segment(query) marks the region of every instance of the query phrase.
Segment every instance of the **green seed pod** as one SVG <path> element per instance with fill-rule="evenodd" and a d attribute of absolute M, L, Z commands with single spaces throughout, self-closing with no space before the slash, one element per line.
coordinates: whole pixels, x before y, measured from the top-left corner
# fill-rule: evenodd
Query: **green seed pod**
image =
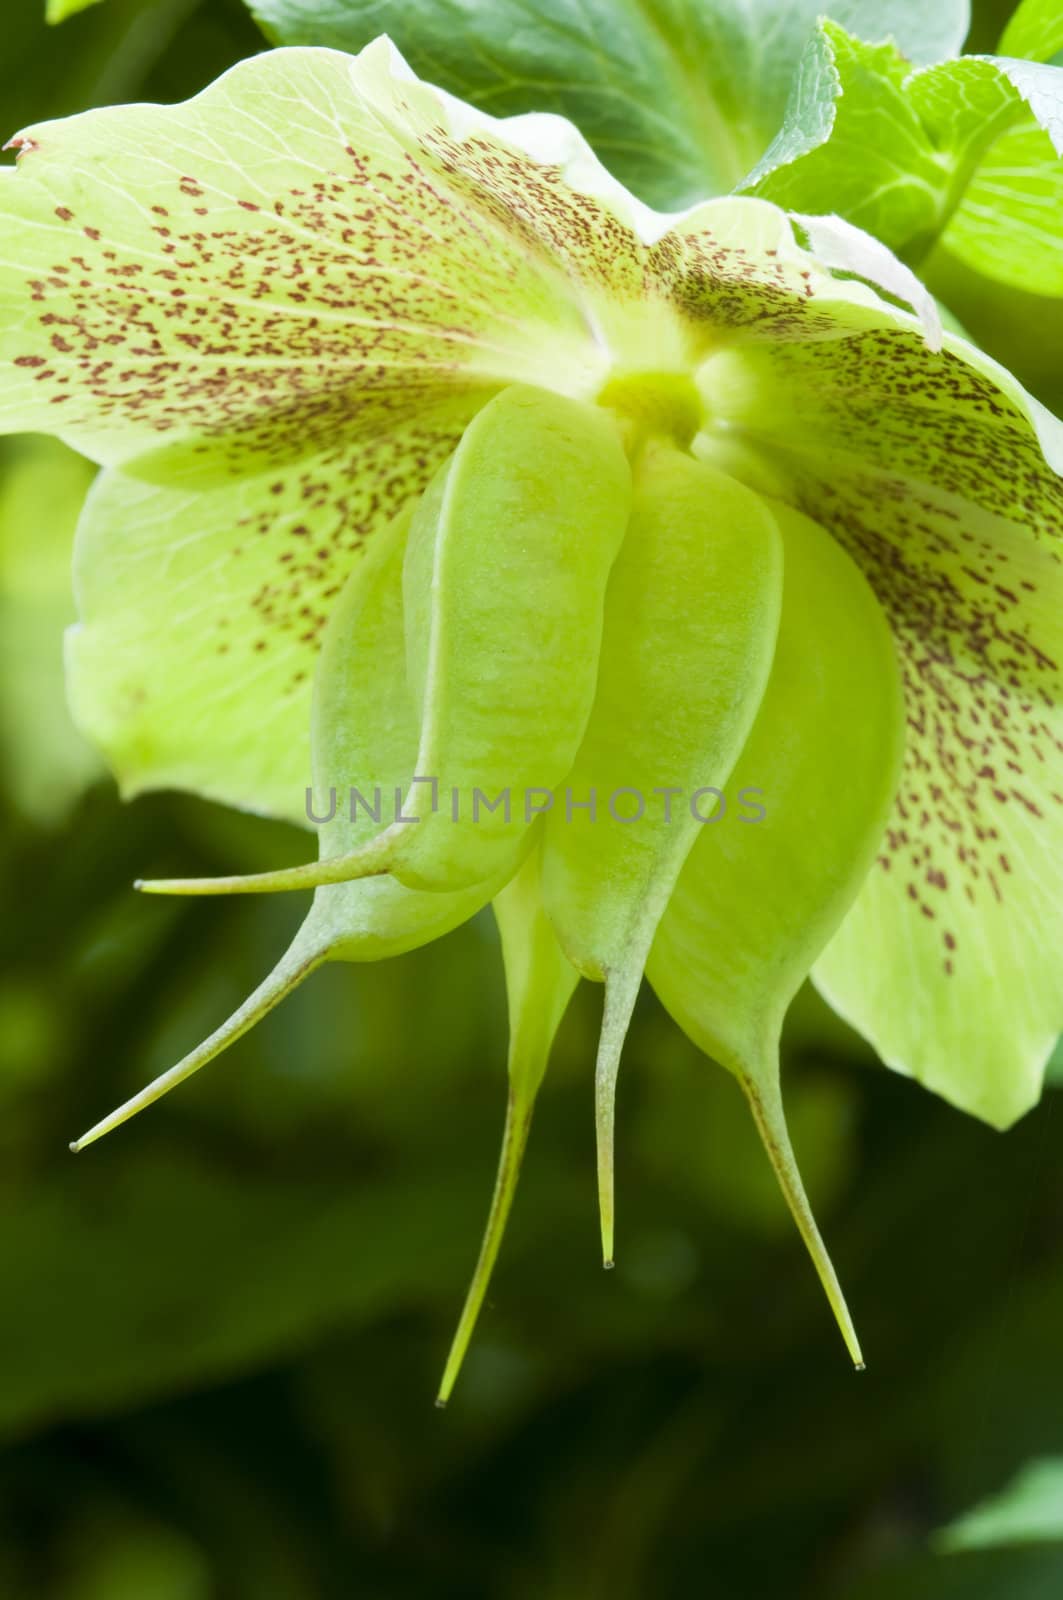
<path fill-rule="evenodd" d="M 794 995 L 851 904 L 879 849 L 898 780 L 904 741 L 903 697 L 894 646 L 886 618 L 863 576 L 835 540 L 803 514 L 777 503 L 773 507 L 784 538 L 785 588 L 774 666 L 760 711 L 731 781 L 737 793 L 754 788 L 764 795 L 761 819 L 703 829 L 687 859 L 654 939 L 646 973 L 665 1006 L 694 1042 L 738 1077 L 798 1227 L 811 1253 L 855 1363 L 862 1364 L 859 1347 L 840 1287 L 807 1202 L 788 1137 L 780 1095 L 778 1045 L 784 1015 Z"/>
<path fill-rule="evenodd" d="M 524 797 L 533 788 L 553 790 L 569 769 L 593 703 L 606 583 L 624 533 L 630 504 L 630 474 L 617 429 L 607 413 L 542 391 L 513 387 L 484 409 L 414 515 L 406 560 L 406 633 L 410 683 L 423 706 L 417 768 L 434 776 L 448 801 L 396 845 L 392 868 L 405 882 L 446 889 L 481 879 L 497 866 L 513 865 L 529 827 Z M 477 810 L 478 792 L 492 798 L 507 794 L 506 810 Z"/>
<path fill-rule="evenodd" d="M 542 904 L 540 850 L 535 850 L 493 903 L 501 937 L 510 1024 L 507 1107 L 497 1178 L 481 1249 L 442 1379 L 436 1404 L 445 1405 L 461 1368 L 501 1244 L 517 1184 L 535 1102 L 558 1028 L 580 977 L 561 950 Z"/>
<path fill-rule="evenodd" d="M 417 741 L 417 712 L 406 680 L 403 635 L 403 574 L 413 509 L 400 514 L 349 581 L 328 626 L 317 675 L 313 713 L 316 790 L 347 793 L 351 773 L 366 774 L 383 798 L 404 782 Z M 330 959 L 352 960 L 383 959 L 416 947 L 453 929 L 488 901 L 506 877 L 497 873 L 485 881 L 452 893 L 418 893 L 388 874 L 319 888 L 306 924 L 328 948 Z M 349 803 L 318 830 L 322 860 L 343 858 L 376 834 L 379 826 L 369 810 Z"/>
<path fill-rule="evenodd" d="M 416 746 L 416 718 L 402 667 L 402 568 L 411 513 L 405 512 L 383 533 L 339 598 L 326 631 L 316 684 L 313 714 L 315 725 L 329 730 L 329 738 L 315 739 L 315 789 L 320 795 L 340 787 L 350 770 L 371 770 L 382 785 L 407 770 L 410 750 Z M 451 894 L 418 893 L 388 875 L 318 888 L 310 911 L 284 957 L 238 1010 L 192 1052 L 89 1130 L 71 1148 L 80 1150 L 162 1097 L 236 1042 L 318 967 L 328 960 L 361 961 L 383 960 L 432 942 L 467 920 L 490 899 L 498 879 Z M 370 815 L 337 809 L 335 817 L 318 828 L 322 859 L 347 855 L 377 828 Z M 367 661 L 379 669 L 371 676 L 361 670 Z"/>
<path fill-rule="evenodd" d="M 631 477 L 617 425 L 608 411 L 535 389 L 514 385 L 484 406 L 412 515 L 404 576 L 406 658 L 409 684 L 420 711 L 419 737 L 405 778 L 400 817 L 359 849 L 306 867 L 253 877 L 143 885 L 156 892 L 221 893 L 308 887 L 389 871 L 410 886 L 450 892 L 515 869 L 531 835 L 531 793 L 547 794 L 566 776 L 579 746 L 594 698 L 606 584 L 628 522 Z M 353 668 L 389 696 L 385 674 L 399 671 L 392 639 L 381 658 L 364 655 Z M 319 721 L 316 737 L 348 746 L 347 734 Z M 374 773 L 379 765 L 376 751 L 365 751 Z"/>
<path fill-rule="evenodd" d="M 653 936 L 684 860 L 703 824 L 696 813 L 698 791 L 725 783 L 745 742 L 769 677 L 783 591 L 781 542 L 774 520 L 759 497 L 731 478 L 660 441 L 647 444 L 637 463 L 632 521 L 609 585 L 597 698 L 587 732 L 567 783 L 576 805 L 556 805 L 547 822 L 544 860 L 544 899 L 566 954 L 582 973 L 606 983 L 605 1011 L 597 1070 L 600 1199 L 605 1260 L 612 1259 L 612 1171 L 613 1105 L 619 1056 Z M 644 814 L 631 821 L 618 820 L 624 789 L 648 803 Z M 596 810 L 586 810 L 593 789 Z"/>

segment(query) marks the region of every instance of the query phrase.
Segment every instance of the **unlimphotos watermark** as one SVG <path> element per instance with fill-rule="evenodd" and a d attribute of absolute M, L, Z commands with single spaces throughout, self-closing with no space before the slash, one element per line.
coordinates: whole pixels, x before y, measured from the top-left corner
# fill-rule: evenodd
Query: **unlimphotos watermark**
<path fill-rule="evenodd" d="M 306 789 L 306 816 L 315 826 L 330 823 L 340 815 L 340 803 L 352 824 L 364 816 L 379 825 L 419 823 L 427 815 L 445 814 L 451 821 L 481 823 L 488 818 L 510 823 L 516 818 L 529 825 L 538 817 L 555 811 L 566 823 L 610 821 L 622 825 L 636 824 L 647 819 L 671 824 L 689 818 L 703 825 L 714 825 L 728 818 L 750 826 L 764 821 L 768 812 L 762 787 L 744 786 L 731 795 L 712 785 L 689 791 L 674 785 L 656 785 L 647 792 L 636 786 L 620 786 L 607 792 L 592 787 L 578 795 L 569 787 L 554 789 L 541 786 L 506 786 L 492 793 L 476 785 L 466 788 L 442 785 L 437 777 L 415 775 L 407 786 L 391 788 L 376 785 L 368 792 L 352 784 L 344 793 L 332 785 L 325 801 L 311 786 Z"/>

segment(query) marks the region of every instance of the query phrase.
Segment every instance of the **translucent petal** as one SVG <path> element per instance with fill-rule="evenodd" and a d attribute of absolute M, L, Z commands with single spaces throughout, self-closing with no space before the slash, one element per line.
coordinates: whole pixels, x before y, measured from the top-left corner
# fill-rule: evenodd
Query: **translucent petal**
<path fill-rule="evenodd" d="M 788 343 L 724 354 L 707 364 L 715 413 L 699 447 L 713 451 L 717 437 L 758 454 L 785 483 L 786 496 L 829 529 L 866 574 L 892 627 L 903 668 L 907 720 L 905 770 L 877 866 L 814 974 L 827 997 L 890 1064 L 995 1125 L 1007 1125 L 1037 1100 L 1045 1064 L 1063 1021 L 1063 648 L 1063 430 L 1000 368 L 955 336 L 938 355 L 898 326 L 811 347 Z"/>

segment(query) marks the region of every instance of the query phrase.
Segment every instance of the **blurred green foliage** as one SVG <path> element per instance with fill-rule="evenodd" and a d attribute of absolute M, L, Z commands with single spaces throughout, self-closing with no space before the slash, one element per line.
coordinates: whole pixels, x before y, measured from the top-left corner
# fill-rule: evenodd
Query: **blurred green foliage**
<path fill-rule="evenodd" d="M 938 1541 L 945 1549 L 982 1549 L 1016 1544 L 1063 1543 L 1063 1458 L 1055 1457 L 1029 1463 L 1001 1493 L 978 1505 L 942 1532 Z"/>
<path fill-rule="evenodd" d="M 1059 1485 L 1020 1476 L 1029 1460 L 1063 1455 L 1063 1184 L 1055 1097 L 1002 1138 L 888 1073 L 809 992 L 789 1019 L 786 1082 L 797 1149 L 861 1328 L 870 1370 L 854 1377 L 733 1085 L 682 1040 L 648 996 L 635 1019 L 620 1086 L 620 1262 L 608 1277 L 596 1266 L 591 1075 L 598 995 L 582 991 L 562 1032 L 492 1297 L 452 1408 L 441 1415 L 430 1404 L 486 1209 L 504 1100 L 505 1017 L 499 953 L 489 918 L 386 967 L 326 969 L 220 1063 L 153 1112 L 74 1162 L 66 1141 L 208 1031 L 269 967 L 299 917 L 291 902 L 143 902 L 129 890 L 134 876 L 260 869 L 305 855 L 298 833 L 173 796 L 121 807 L 67 721 L 58 686 L 69 538 L 89 473 L 60 448 L 18 440 L 0 460 L 0 945 L 0 1536 L 0 1597 L 23 1600 L 664 1600 L 704 1593 L 723 1600 L 1047 1600 L 1063 1592 L 1063 1538 L 1043 1512 Z M 2 120 L 7 126 L 117 98 L 178 98 L 262 44 L 237 0 L 109 0 L 48 31 L 37 0 L 17 0 L 6 18 Z M 1032 300 L 1005 327 L 943 258 L 952 309 L 1051 403 L 1060 404 L 1058 361 Z M 1004 1528 L 1037 1526 L 1037 1542 L 1000 1539 L 1001 1507 L 959 1520 L 1007 1488 Z"/>

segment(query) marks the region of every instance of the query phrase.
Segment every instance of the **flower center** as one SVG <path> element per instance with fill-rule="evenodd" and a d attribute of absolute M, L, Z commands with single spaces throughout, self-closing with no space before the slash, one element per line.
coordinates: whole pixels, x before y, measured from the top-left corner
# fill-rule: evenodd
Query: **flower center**
<path fill-rule="evenodd" d="M 706 410 L 693 378 L 686 374 L 673 372 L 638 372 L 611 377 L 596 397 L 597 403 L 615 412 L 622 423 L 629 448 L 640 444 L 648 437 L 666 438 L 685 450 L 703 425 Z"/>

